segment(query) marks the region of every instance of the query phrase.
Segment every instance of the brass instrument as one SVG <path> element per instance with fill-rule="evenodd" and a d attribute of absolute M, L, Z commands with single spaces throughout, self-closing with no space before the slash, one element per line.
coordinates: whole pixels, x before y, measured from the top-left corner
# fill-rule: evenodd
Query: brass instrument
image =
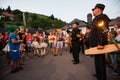
<path fill-rule="evenodd" d="M 79 34 L 75 35 L 80 38 L 82 36 Z"/>

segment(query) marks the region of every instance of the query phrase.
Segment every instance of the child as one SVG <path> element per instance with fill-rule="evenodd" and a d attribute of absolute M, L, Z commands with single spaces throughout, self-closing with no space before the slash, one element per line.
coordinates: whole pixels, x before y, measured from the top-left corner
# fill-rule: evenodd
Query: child
<path fill-rule="evenodd" d="M 29 53 L 31 49 L 32 37 L 31 33 L 27 33 L 29 34 L 26 36 L 27 45 L 28 51 Z"/>
<path fill-rule="evenodd" d="M 111 64 L 114 71 L 113 74 L 117 74 L 117 56 L 118 52 L 111 52 L 110 54 Z M 110 44 L 114 44 L 114 42 L 117 43 L 115 44 L 120 43 L 116 38 L 117 33 L 115 31 L 111 31 L 111 33 L 110 31 L 108 36 L 109 42 Z"/>
<path fill-rule="evenodd" d="M 69 37 L 66 37 L 65 35 L 64 40 L 64 44 L 65 42 L 64 48 L 65 46 L 65 51 L 67 51 L 68 47 Z"/>
<path fill-rule="evenodd" d="M 33 49 L 33 53 L 35 57 L 39 56 L 39 52 L 38 48 L 39 44 L 36 38 L 34 38 L 32 43 L 31 46 Z"/>
<path fill-rule="evenodd" d="M 47 45 L 48 44 L 44 42 L 44 38 L 42 36 L 40 45 L 41 49 L 40 47 L 41 56 L 44 57 L 46 52 Z"/>

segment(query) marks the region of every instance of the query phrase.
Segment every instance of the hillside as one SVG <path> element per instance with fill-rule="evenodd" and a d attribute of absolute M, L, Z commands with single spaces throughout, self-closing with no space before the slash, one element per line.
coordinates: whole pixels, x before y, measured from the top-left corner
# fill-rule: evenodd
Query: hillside
<path fill-rule="evenodd" d="M 44 30 L 53 29 L 60 28 L 66 25 L 67 23 L 59 19 L 55 18 L 53 14 L 51 16 L 47 16 L 45 15 L 39 14 L 28 12 L 24 12 L 26 24 L 26 27 L 35 28 L 36 29 L 40 28 Z M 1 24 L 0 22 L 0 26 L 7 25 L 16 25 L 17 26 L 24 25 L 23 20 L 23 12 L 17 9 L 15 10 L 11 10 L 10 7 L 9 5 L 7 9 L 1 9 L 0 7 L 0 13 L 5 12 L 7 12 L 14 15 L 15 16 L 13 20 L 8 19 L 8 17 L 5 17 L 0 20 Z"/>

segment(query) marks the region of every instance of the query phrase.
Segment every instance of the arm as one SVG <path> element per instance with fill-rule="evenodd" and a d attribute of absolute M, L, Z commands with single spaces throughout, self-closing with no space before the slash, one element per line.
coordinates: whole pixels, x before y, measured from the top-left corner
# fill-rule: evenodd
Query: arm
<path fill-rule="evenodd" d="M 13 44 L 14 44 L 22 42 L 22 40 L 15 40 L 14 38 L 12 39 L 11 40 Z"/>
<path fill-rule="evenodd" d="M 110 25 L 108 25 L 110 20 L 106 15 L 102 15 L 101 18 L 98 19 L 98 22 L 102 20 L 104 23 L 104 25 L 100 27 L 101 26 L 97 26 L 97 30 L 98 34 L 97 32 L 98 38 L 98 48 L 103 48 L 103 46 L 107 44 L 107 35 L 108 33 L 104 31 L 108 30 L 107 31 L 109 30 L 108 26 Z"/>

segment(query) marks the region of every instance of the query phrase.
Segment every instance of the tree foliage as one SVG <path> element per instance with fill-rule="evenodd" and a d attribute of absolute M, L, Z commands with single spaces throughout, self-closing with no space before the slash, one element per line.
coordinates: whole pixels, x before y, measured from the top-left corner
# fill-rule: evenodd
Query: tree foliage
<path fill-rule="evenodd" d="M 11 13 L 11 7 L 9 5 L 8 8 L 5 10 L 9 13 Z"/>
<path fill-rule="evenodd" d="M 26 23 L 27 24 L 26 27 L 36 28 L 34 29 L 42 28 L 43 30 L 54 29 L 64 27 L 67 23 L 54 17 L 53 13 L 51 16 L 48 16 L 34 13 L 26 12 L 24 12 L 25 13 L 25 17 Z M 6 22 L 5 20 L 2 22 L 14 25 L 19 25 L 17 26 L 22 25 L 23 25 L 23 16 L 23 12 L 19 10 L 20 9 L 15 9 L 17 10 L 13 10 L 12 13 L 14 16 L 15 14 L 15 19 L 12 21 L 10 21 Z M 11 9 L 9 5 L 8 8 L 6 10 L 7 12 L 11 12 Z M 3 9 L 0 9 L 1 13 Z"/>

